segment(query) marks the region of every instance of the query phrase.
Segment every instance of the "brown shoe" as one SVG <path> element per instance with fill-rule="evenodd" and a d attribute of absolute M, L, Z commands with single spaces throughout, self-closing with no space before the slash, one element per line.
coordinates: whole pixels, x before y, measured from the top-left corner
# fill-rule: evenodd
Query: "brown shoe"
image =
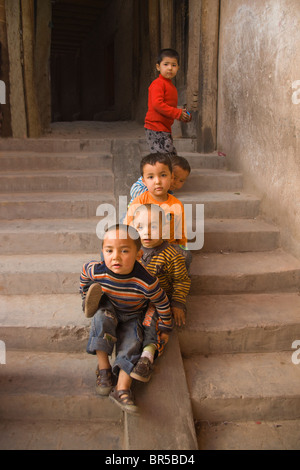
<path fill-rule="evenodd" d="M 112 381 L 112 373 L 111 369 L 103 369 L 99 370 L 98 366 L 97 368 L 96 373 L 97 378 L 96 383 L 96 393 L 102 396 L 107 396 L 109 395 L 111 391 L 113 386 Z"/>
<path fill-rule="evenodd" d="M 139 381 L 146 382 L 150 380 L 152 374 L 153 368 L 153 367 L 150 360 L 146 357 L 141 357 L 135 366 L 130 374 L 131 377 Z"/>
<path fill-rule="evenodd" d="M 114 389 L 109 393 L 109 398 L 116 404 L 124 411 L 131 414 L 138 414 L 139 411 L 137 406 L 135 405 L 133 395 L 131 390 L 118 390 Z"/>
<path fill-rule="evenodd" d="M 98 309 L 100 300 L 103 294 L 101 286 L 99 283 L 95 283 L 90 286 L 85 298 L 84 312 L 86 317 L 88 318 L 93 317 L 96 312 Z"/>

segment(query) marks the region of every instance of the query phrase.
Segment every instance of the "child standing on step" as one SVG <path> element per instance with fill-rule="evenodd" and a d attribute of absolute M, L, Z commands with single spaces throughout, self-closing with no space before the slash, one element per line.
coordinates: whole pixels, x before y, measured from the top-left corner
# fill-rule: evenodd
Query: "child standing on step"
<path fill-rule="evenodd" d="M 164 212 L 158 205 L 150 204 L 146 204 L 137 208 L 134 214 L 133 223 L 141 238 L 143 254 L 140 261 L 147 269 L 150 273 L 158 278 L 161 286 L 167 294 L 171 304 L 171 309 L 176 325 L 181 326 L 185 324 L 186 306 L 186 298 L 189 292 L 191 283 L 185 264 L 184 258 L 175 248 L 162 238 L 163 229 L 165 222 L 165 216 Z M 148 309 L 143 322 L 144 333 L 143 350 L 141 357 L 130 374 L 132 378 L 144 382 L 148 382 L 151 376 L 155 357 L 160 356 L 168 340 L 168 336 L 158 330 L 157 326 L 159 318 L 156 311 L 154 306 Z"/>
<path fill-rule="evenodd" d="M 168 298 L 166 294 L 160 286 L 157 278 L 152 275 L 137 261 L 140 255 L 141 242 L 138 232 L 132 227 L 124 225 L 116 225 L 107 229 L 104 236 L 102 249 L 104 258 L 103 262 L 94 261 L 84 265 L 80 276 L 80 291 L 82 295 L 84 312 L 87 317 L 92 317 L 91 329 L 87 349 L 88 353 L 96 355 L 98 360 L 96 390 L 102 396 L 108 395 L 116 404 L 129 413 L 136 413 L 137 409 L 131 390 L 132 379 L 130 374 L 141 354 L 143 337 L 141 328 L 141 324 L 150 302 L 155 306 L 159 317 L 158 329 L 167 335 L 172 331 L 173 321 Z M 112 353 L 116 343 L 116 357 L 112 368 L 110 364 L 109 357 Z M 117 385 L 113 388 L 113 373 L 117 378 Z"/>
<path fill-rule="evenodd" d="M 184 109 L 177 108 L 178 102 L 178 92 L 172 81 L 176 76 L 179 69 L 179 54 L 173 49 L 162 49 L 157 59 L 156 68 L 159 73 L 159 77 L 152 82 L 148 90 L 148 110 L 145 119 L 145 125 L 146 139 L 151 153 L 160 152 L 170 153 L 175 155 L 178 154 L 173 144 L 171 127 L 176 119 L 183 122 L 189 122 L 191 118 L 190 114 Z"/>

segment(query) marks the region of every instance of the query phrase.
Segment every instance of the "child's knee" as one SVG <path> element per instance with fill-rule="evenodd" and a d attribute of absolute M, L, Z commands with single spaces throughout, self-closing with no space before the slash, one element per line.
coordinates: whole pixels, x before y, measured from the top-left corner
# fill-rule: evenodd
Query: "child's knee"
<path fill-rule="evenodd" d="M 98 309 L 92 319 L 91 326 L 91 333 L 93 336 L 102 337 L 104 338 L 104 335 L 107 334 L 114 336 L 116 336 L 116 329 L 118 322 L 116 317 L 114 313 L 108 310 L 104 309 Z"/>

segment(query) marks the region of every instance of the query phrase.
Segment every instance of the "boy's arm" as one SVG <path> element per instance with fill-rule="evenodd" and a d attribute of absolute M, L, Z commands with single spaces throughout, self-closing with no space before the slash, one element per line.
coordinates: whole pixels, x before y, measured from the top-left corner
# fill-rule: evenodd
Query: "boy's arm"
<path fill-rule="evenodd" d="M 152 105 L 154 109 L 165 117 L 180 120 L 180 118 L 182 113 L 182 109 L 180 108 L 170 106 L 165 102 L 164 89 L 159 82 L 155 82 L 152 87 L 150 87 L 149 91 L 149 95 Z"/>
<path fill-rule="evenodd" d="M 171 306 L 185 309 L 186 302 L 186 298 L 190 290 L 191 280 L 188 274 L 186 267 L 184 257 L 178 253 L 172 257 L 169 268 L 168 269 L 172 279 L 173 288 Z"/>
<path fill-rule="evenodd" d="M 141 176 L 132 186 L 130 192 L 131 199 L 130 204 L 132 203 L 135 198 L 146 191 L 147 191 L 147 186 L 143 183 L 142 178 Z"/>
<path fill-rule="evenodd" d="M 155 282 L 151 287 L 148 296 L 151 302 L 155 305 L 159 319 L 158 326 L 158 330 L 168 334 L 172 332 L 173 326 L 173 319 L 171 310 L 169 300 L 164 290 L 160 286 L 157 278 Z"/>
<path fill-rule="evenodd" d="M 79 291 L 82 297 L 82 299 L 84 299 L 88 290 L 90 286 L 93 282 L 97 282 L 94 277 L 94 268 L 95 264 L 102 264 L 97 261 L 93 261 L 83 265 L 83 266 L 80 277 L 80 284 Z"/>

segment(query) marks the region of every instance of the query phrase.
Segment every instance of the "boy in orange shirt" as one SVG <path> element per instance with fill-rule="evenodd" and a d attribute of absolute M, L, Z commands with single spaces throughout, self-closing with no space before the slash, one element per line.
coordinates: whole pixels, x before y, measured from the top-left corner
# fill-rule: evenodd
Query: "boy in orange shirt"
<path fill-rule="evenodd" d="M 168 193 L 171 184 L 172 174 L 172 164 L 169 156 L 165 153 L 147 154 L 142 160 L 140 166 L 144 184 L 146 185 L 148 190 L 133 200 L 128 209 L 124 222 L 125 224 L 132 225 L 134 212 L 140 206 L 146 204 L 154 204 L 158 205 L 164 210 L 166 217 L 166 229 L 163 235 L 163 239 L 167 240 L 176 247 L 185 258 L 189 258 L 190 254 L 186 249 L 187 242 L 185 224 L 184 206 L 176 197 Z"/>

